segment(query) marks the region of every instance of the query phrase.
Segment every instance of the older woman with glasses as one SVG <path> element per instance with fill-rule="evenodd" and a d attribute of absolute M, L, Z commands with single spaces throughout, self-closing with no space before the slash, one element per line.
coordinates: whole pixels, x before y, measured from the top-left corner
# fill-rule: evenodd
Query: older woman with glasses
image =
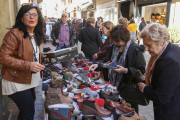
<path fill-rule="evenodd" d="M 141 31 L 140 36 L 143 40 L 143 44 L 145 45 L 145 50 L 148 51 L 151 56 L 145 74 L 145 83 L 147 84 L 141 83 L 139 83 L 139 88 L 141 92 L 144 92 L 145 97 L 153 101 L 154 112 L 154 116 L 155 120 L 179 120 L 180 118 L 180 49 L 178 46 L 174 45 L 169 42 L 170 36 L 166 27 L 167 26 L 156 23 L 148 25 Z"/>
<path fill-rule="evenodd" d="M 38 7 L 37 8 L 35 4 L 23 4 L 18 13 L 16 19 L 15 24 L 11 30 L 6 34 L 3 40 L 3 43 L 0 49 L 0 63 L 2 66 L 2 72 L 1 70 L 2 78 L 2 91 L 3 95 L 6 95 L 14 101 L 18 107 L 20 111 L 18 116 L 18 120 L 33 120 L 35 111 L 34 103 L 36 96 L 35 97 L 35 92 L 34 90 L 36 86 L 40 85 L 41 81 L 40 75 L 40 71 L 44 69 L 46 67 L 40 64 L 39 63 L 39 55 L 40 51 L 39 47 L 42 42 L 44 36 L 43 29 L 43 22 L 42 15 Z"/>
<path fill-rule="evenodd" d="M 146 66 L 145 60 L 143 55 L 144 47 L 140 47 L 139 45 L 135 44 L 133 40 L 130 39 L 130 33 L 126 26 L 122 25 L 116 25 L 110 32 L 110 37 L 114 42 L 114 43 L 106 47 L 106 57 L 104 57 L 98 64 L 94 64 L 88 69 L 93 70 L 101 70 L 105 69 L 101 66 L 102 62 L 103 64 L 109 62 L 107 61 L 111 61 L 113 62 L 117 65 L 118 69 L 112 69 L 108 68 L 108 77 L 110 84 L 117 87 L 119 91 L 122 81 L 127 83 L 130 78 L 135 78 L 136 71 L 139 70 L 143 73 L 145 72 L 145 64 Z M 138 104 L 132 103 L 131 104 L 132 108 L 136 108 L 135 109 L 138 114 Z"/>

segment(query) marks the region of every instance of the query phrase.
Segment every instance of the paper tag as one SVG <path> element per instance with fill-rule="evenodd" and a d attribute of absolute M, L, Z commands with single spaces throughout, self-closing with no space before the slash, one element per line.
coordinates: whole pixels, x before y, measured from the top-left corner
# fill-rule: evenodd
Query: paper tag
<path fill-rule="evenodd" d="M 58 110 L 58 108 L 54 108 L 54 110 Z"/>

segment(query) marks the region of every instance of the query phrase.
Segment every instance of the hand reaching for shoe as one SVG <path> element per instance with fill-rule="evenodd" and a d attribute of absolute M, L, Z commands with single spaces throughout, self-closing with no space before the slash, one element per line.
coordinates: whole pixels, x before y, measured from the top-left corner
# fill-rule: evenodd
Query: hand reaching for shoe
<path fill-rule="evenodd" d="M 94 71 L 98 66 L 98 64 L 94 64 L 90 66 L 89 69 L 90 70 Z"/>
<path fill-rule="evenodd" d="M 119 73 L 127 73 L 127 69 L 122 66 L 117 65 L 118 69 L 112 69 L 115 71 Z"/>
<path fill-rule="evenodd" d="M 38 72 L 42 70 L 44 70 L 45 66 L 40 64 L 36 62 L 31 62 L 30 70 L 33 72 Z"/>

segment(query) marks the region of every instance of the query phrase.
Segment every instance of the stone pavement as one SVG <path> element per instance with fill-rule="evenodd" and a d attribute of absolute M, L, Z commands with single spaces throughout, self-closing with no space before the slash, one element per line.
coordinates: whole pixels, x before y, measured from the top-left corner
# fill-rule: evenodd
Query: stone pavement
<path fill-rule="evenodd" d="M 34 120 L 43 120 L 44 114 L 44 102 L 42 98 L 42 93 L 41 95 L 42 91 L 42 87 L 41 85 L 37 87 L 36 88 L 35 90 L 36 92 L 35 110 L 35 116 Z M 151 101 L 150 104 L 147 106 L 140 106 L 139 104 L 139 115 L 141 116 L 145 116 L 147 120 L 154 120 L 153 110 L 153 106 Z M 14 101 L 8 100 L 10 101 L 9 104 L 9 109 L 11 116 L 9 120 L 16 120 L 18 112 L 18 108 L 16 106 L 13 102 Z M 41 47 L 41 51 L 43 51 L 43 47 L 49 47 L 53 50 L 57 49 L 53 46 L 52 46 L 51 42 L 47 42 L 46 44 L 42 44 Z M 144 56 L 146 60 L 146 63 L 148 63 L 150 56 L 147 51 L 146 53 L 145 51 Z M 81 49 L 81 44 L 79 41 L 78 46 L 78 52 L 81 52 L 80 47 Z"/>

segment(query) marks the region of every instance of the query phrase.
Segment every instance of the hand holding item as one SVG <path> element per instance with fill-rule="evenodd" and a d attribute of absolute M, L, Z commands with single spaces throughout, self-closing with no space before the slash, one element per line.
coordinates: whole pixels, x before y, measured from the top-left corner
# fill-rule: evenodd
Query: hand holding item
<path fill-rule="evenodd" d="M 54 41 L 57 43 L 58 43 L 58 40 Z"/>
<path fill-rule="evenodd" d="M 119 73 L 127 73 L 127 69 L 122 66 L 117 65 L 118 69 L 112 69 L 115 71 Z"/>
<path fill-rule="evenodd" d="M 90 70 L 94 71 L 98 66 L 98 64 L 94 64 L 90 66 L 89 69 Z"/>
<path fill-rule="evenodd" d="M 30 70 L 33 72 L 38 72 L 42 70 L 44 70 L 45 66 L 40 64 L 36 62 L 31 62 Z"/>
<path fill-rule="evenodd" d="M 139 84 L 138 82 L 139 89 L 142 93 L 144 89 L 144 87 L 147 85 L 141 82 Z"/>
<path fill-rule="evenodd" d="M 98 58 L 97 54 L 94 54 L 93 57 L 93 59 L 98 59 Z"/>

